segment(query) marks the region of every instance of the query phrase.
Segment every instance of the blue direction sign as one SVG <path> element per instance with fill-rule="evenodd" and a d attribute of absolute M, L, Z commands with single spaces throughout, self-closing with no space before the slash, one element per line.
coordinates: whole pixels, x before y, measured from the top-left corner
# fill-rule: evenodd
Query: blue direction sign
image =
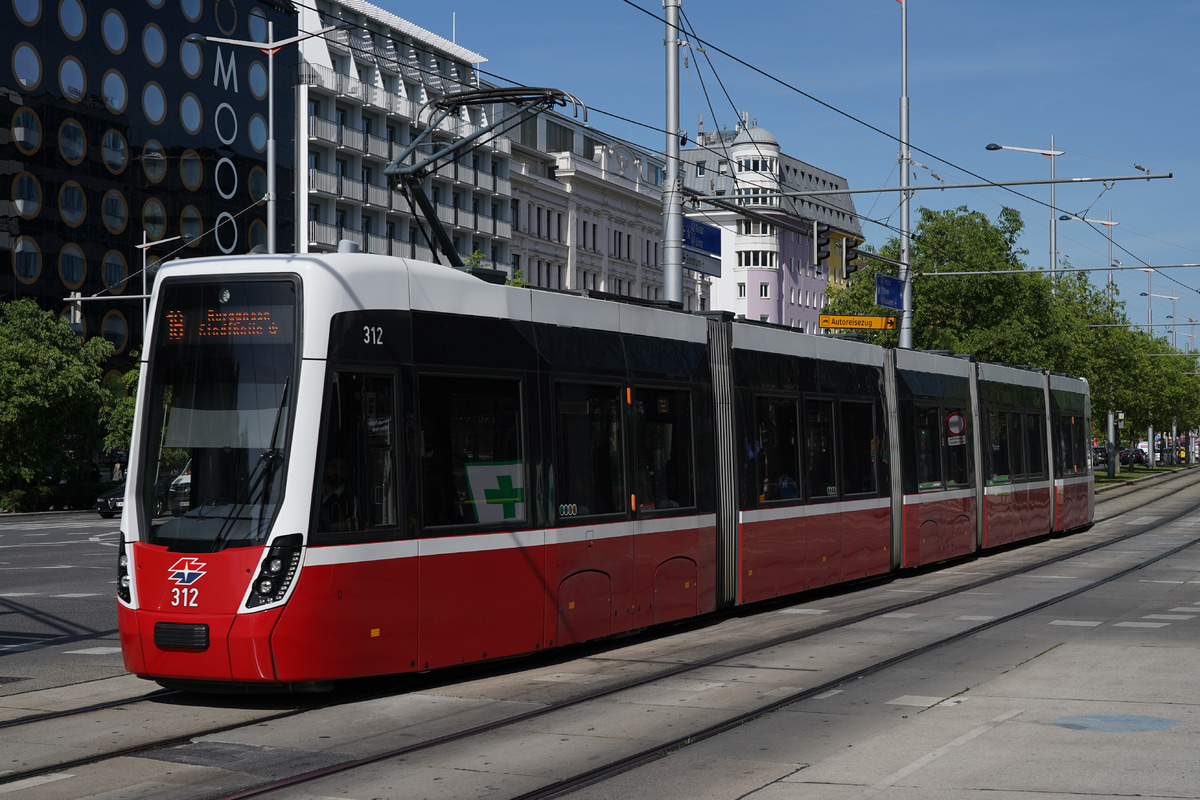
<path fill-rule="evenodd" d="M 903 310 L 903 302 L 904 282 L 898 278 L 876 273 L 876 297 L 875 301 L 877 305 L 897 310 Z"/>
<path fill-rule="evenodd" d="M 717 277 L 721 277 L 721 228 L 685 217 L 683 221 L 683 266 L 688 269 Z"/>
<path fill-rule="evenodd" d="M 721 253 L 721 231 L 719 227 L 702 223 L 696 220 L 684 217 L 683 222 L 683 246 L 700 252 L 719 257 Z"/>

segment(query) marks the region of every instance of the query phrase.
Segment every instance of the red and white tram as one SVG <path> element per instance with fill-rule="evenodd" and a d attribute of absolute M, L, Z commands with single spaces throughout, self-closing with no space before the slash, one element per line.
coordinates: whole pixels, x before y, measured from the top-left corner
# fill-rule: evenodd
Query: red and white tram
<path fill-rule="evenodd" d="M 337 254 L 187 260 L 164 268 L 154 289 L 152 337 L 142 367 L 120 557 L 119 624 L 125 664 L 135 674 L 173 685 L 298 686 L 344 678 L 430 669 L 590 640 L 745 603 L 942 560 L 1039 534 L 1085 527 L 1092 521 L 1089 388 L 1083 380 L 956 357 L 883 348 L 708 315 L 488 283 L 447 267 L 380 256 Z M 176 474 L 165 512 L 155 501 L 155 483 Z"/>

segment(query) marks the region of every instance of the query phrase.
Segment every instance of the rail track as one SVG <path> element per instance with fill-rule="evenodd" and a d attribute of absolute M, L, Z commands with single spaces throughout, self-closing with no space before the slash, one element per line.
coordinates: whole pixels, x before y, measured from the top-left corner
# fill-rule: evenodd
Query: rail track
<path fill-rule="evenodd" d="M 407 794 L 437 796 L 455 776 L 499 784 L 497 797 L 546 798 L 621 772 L 784 707 L 836 691 L 840 686 L 1002 623 L 1056 604 L 1200 542 L 1200 527 L 1156 535 L 1200 509 L 1200 473 L 1189 471 L 1101 495 L 1097 504 L 1097 525 L 1087 532 L 1043 540 L 915 574 L 785 600 L 662 632 L 469 671 L 379 683 L 316 698 L 216 698 L 156 692 L 49 713 L 32 713 L 0 724 L 7 757 L 0 767 L 0 792 L 20 790 L 22 797 L 79 797 L 79 781 L 103 791 L 124 788 L 136 796 L 215 798 L 358 795 L 352 787 L 370 787 L 363 796 L 389 796 L 379 788 L 402 773 Z M 985 587 L 1003 587 L 1053 565 L 1084 557 L 1103 565 L 1085 580 L 1033 590 L 988 592 L 1004 602 L 963 622 L 962 603 Z M 896 639 L 880 633 L 880 621 L 912 616 L 925 624 Z M 466 796 L 475 789 L 460 788 L 446 796 Z"/>

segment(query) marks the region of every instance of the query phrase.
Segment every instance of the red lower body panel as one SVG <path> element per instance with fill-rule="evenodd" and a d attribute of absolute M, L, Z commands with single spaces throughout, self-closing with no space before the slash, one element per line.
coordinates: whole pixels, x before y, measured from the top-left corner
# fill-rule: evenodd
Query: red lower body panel
<path fill-rule="evenodd" d="M 903 554 L 903 566 L 911 568 L 969 554 L 975 550 L 975 517 L 976 509 L 975 490 L 954 490 L 904 496 Z"/>
<path fill-rule="evenodd" d="M 884 497 L 869 500 L 804 506 L 799 505 L 743 512 L 741 527 L 741 565 L 739 601 L 748 603 L 885 572 L 890 569 L 890 501 Z"/>

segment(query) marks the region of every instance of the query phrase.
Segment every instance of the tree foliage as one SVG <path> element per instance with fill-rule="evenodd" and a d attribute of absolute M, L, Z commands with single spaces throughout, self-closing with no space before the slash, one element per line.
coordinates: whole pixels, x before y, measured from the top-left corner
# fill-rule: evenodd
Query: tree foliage
<path fill-rule="evenodd" d="M 1187 372 L 1197 372 L 1195 355 L 1174 353 L 1166 340 L 1133 328 L 1115 289 L 1097 289 L 1082 272 L 1059 272 L 1053 284 L 1046 273 L 1030 270 L 1015 274 L 998 274 L 1012 270 L 1027 270 L 1016 242 L 1024 225 L 1018 212 L 1005 207 L 994 222 L 978 212 L 962 207 L 948 211 L 921 209 L 910 247 L 913 280 L 913 348 L 975 355 L 979 360 L 1030 366 L 1085 377 L 1091 385 L 1094 421 L 1102 427 L 1109 410 L 1125 412 L 1127 437 L 1144 431 L 1149 423 L 1168 431 L 1173 421 L 1180 431 L 1200 426 L 1200 381 Z M 896 267 L 865 257 L 865 268 L 853 274 L 845 290 L 831 289 L 830 314 L 877 315 L 882 311 L 874 302 L 876 272 L 897 275 Z M 865 334 L 868 339 L 892 348 L 898 345 L 897 331 Z M 893 236 L 877 253 L 893 260 L 900 259 L 900 241 Z M 935 277 L 934 272 L 975 272 L 981 275 Z"/>
<path fill-rule="evenodd" d="M 91 457 L 97 430 L 97 415 L 104 398 L 100 383 L 103 365 L 112 348 L 102 337 L 82 343 L 70 326 L 50 312 L 39 309 L 33 301 L 26 299 L 5 303 L 0 309 L 0 488 L 21 488 L 45 483 L 51 475 L 67 477 L 92 468 Z"/>
<path fill-rule="evenodd" d="M 141 370 L 136 366 L 122 375 L 121 380 L 124 391 L 121 396 L 110 396 L 99 412 L 99 419 L 105 430 L 104 447 L 106 452 L 112 453 L 122 450 L 128 452 L 131 440 L 134 417 L 137 388 Z"/>

